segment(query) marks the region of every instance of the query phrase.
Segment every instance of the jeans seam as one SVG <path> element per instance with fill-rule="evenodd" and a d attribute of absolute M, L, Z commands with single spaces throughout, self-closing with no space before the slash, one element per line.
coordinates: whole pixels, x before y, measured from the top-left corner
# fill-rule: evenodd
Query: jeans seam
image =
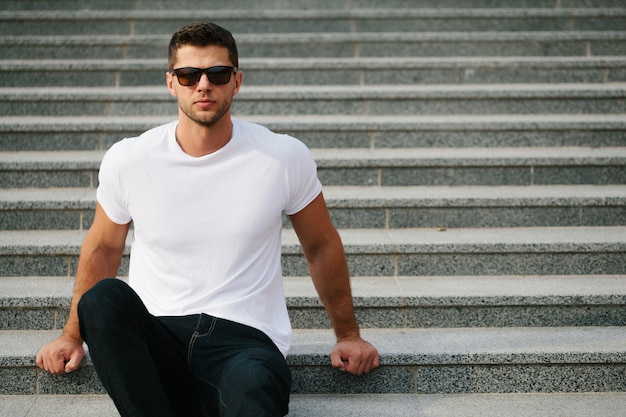
<path fill-rule="evenodd" d="M 206 332 L 202 333 L 198 330 L 202 321 L 204 317 L 210 317 L 200 314 L 197 322 L 196 329 L 192 335 L 189 342 L 187 358 L 188 367 L 191 371 L 193 365 L 191 364 L 194 345 L 197 338 L 211 334 L 216 326 L 217 318 L 211 317 L 211 324 L 209 328 Z"/>
<path fill-rule="evenodd" d="M 196 341 L 199 337 L 211 335 L 214 330 L 218 320 L 216 317 L 207 316 L 203 314 L 200 314 L 197 324 L 196 329 L 192 335 L 189 343 L 188 352 L 188 356 L 187 361 L 189 370 L 193 373 L 192 364 L 192 359 L 193 349 Z M 219 387 L 206 380 L 199 378 L 203 382 L 213 387 L 216 391 L 218 395 L 220 405 L 226 409 L 227 405 L 224 403 L 222 393 Z M 197 331 L 204 317 L 211 317 L 211 323 L 208 330 L 204 332 Z"/>

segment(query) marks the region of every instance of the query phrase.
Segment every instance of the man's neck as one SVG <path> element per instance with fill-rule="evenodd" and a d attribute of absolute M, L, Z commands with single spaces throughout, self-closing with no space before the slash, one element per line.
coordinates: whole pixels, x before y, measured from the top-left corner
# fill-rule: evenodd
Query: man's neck
<path fill-rule="evenodd" d="M 227 144 L 231 140 L 233 129 L 233 125 L 230 117 L 226 118 L 212 126 L 202 125 L 187 119 L 180 120 L 176 130 L 176 139 L 178 144 L 184 152 L 193 157 L 201 157 L 216 152 Z"/>

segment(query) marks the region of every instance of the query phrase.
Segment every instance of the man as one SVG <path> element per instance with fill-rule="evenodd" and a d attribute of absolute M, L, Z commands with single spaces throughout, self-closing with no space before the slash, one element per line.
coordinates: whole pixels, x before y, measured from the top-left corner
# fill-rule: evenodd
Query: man
<path fill-rule="evenodd" d="M 84 357 L 83 341 L 88 344 L 94 367 L 122 416 L 281 416 L 287 414 L 291 377 L 285 358 L 289 348 L 291 329 L 284 300 L 280 262 L 282 213 L 289 215 L 308 263 L 310 274 L 330 317 L 338 341 L 331 353 L 332 366 L 360 376 L 380 365 L 376 349 L 360 337 L 353 310 L 347 265 L 339 235 L 330 220 L 310 151 L 298 140 L 231 117 L 231 102 L 243 83 L 235 41 L 229 31 L 210 23 L 192 23 L 175 32 L 170 43 L 166 84 L 179 106 L 179 120 L 150 130 L 138 137 L 121 140 L 108 151 L 101 165 L 95 217 L 82 245 L 69 318 L 60 337 L 42 347 L 35 360 L 40 367 L 56 375 L 75 371 Z M 128 285 L 116 277 L 131 222 L 135 226 Z"/>

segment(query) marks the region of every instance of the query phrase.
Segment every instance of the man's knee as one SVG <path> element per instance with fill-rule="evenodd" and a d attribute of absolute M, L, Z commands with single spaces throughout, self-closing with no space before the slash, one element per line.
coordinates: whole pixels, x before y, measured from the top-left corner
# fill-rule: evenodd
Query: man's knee
<path fill-rule="evenodd" d="M 119 298 L 120 293 L 122 293 L 126 291 L 127 284 L 120 280 L 115 278 L 101 280 L 81 296 L 78 306 L 79 316 L 82 314 L 89 313 L 100 310 L 108 310 L 107 305 L 112 301 Z"/>
<path fill-rule="evenodd" d="M 139 309 L 145 309 L 132 289 L 124 282 L 115 278 L 101 280 L 89 290 L 83 294 L 78 304 L 78 314 L 81 333 L 84 339 L 87 340 L 87 334 L 93 335 L 95 330 L 97 333 L 106 332 L 107 328 L 114 328 L 120 324 L 124 325 L 129 323 L 132 318 L 136 317 Z"/>
<path fill-rule="evenodd" d="M 247 412 L 254 410 L 259 415 L 285 415 L 288 410 L 289 397 L 291 388 L 291 373 L 282 355 L 265 349 L 258 349 L 237 356 L 229 365 L 222 376 L 221 391 L 227 409 L 238 409 L 240 404 L 247 404 L 244 408 Z M 239 415 L 242 410 L 232 415 Z"/>

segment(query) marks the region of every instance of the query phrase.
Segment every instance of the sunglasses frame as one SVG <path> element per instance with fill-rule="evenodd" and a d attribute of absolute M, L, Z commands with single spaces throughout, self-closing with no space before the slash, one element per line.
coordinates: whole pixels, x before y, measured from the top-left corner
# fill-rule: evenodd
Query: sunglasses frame
<path fill-rule="evenodd" d="M 206 74 L 212 85 L 225 85 L 229 83 L 231 79 L 231 73 L 238 73 L 238 68 L 233 66 L 215 66 L 207 68 L 185 67 L 173 69 L 168 72 L 176 76 L 180 85 L 183 86 L 189 87 L 197 85 L 202 77 L 202 74 Z M 197 76 L 197 80 L 190 84 L 183 84 L 180 77 L 189 78 L 192 74 L 179 74 L 180 71 L 186 71 L 192 71 L 193 77 Z M 228 79 L 224 82 L 215 82 L 213 77 L 222 75 L 228 69 Z"/>

